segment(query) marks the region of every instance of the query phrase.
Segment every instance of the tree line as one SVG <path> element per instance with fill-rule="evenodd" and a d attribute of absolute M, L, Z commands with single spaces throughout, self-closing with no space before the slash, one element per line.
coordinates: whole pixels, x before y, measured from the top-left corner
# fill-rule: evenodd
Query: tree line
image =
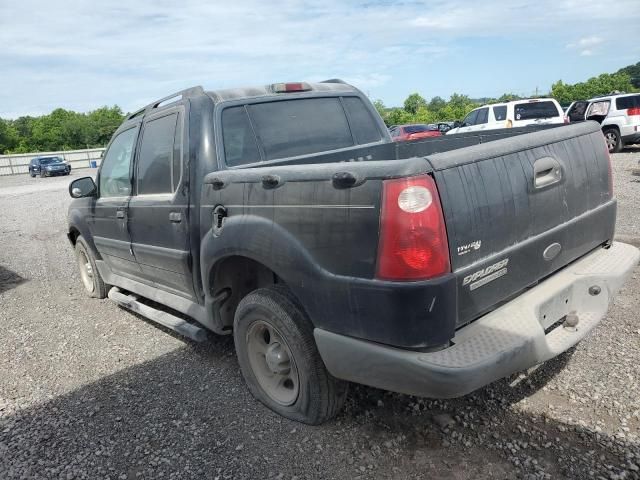
<path fill-rule="evenodd" d="M 0 154 L 11 153 L 27 153 L 31 152 L 69 150 L 102 147 L 106 145 L 115 131 L 124 119 L 124 115 L 119 106 L 105 107 L 86 113 L 80 113 L 59 108 L 46 115 L 36 117 L 30 116 L 23 116 L 13 120 L 6 120 L 0 119 Z"/>
<path fill-rule="evenodd" d="M 119 106 L 105 107 L 86 113 L 80 113 L 59 108 L 49 114 L 36 117 L 25 116 L 12 120 L 4 120 L 0 118 L 0 154 L 66 150 L 100 147 L 105 146 L 125 116 Z M 515 100 L 523 98 L 511 93 L 507 93 L 498 98 L 473 99 L 466 95 L 455 93 L 447 100 L 437 96 L 427 100 L 418 93 L 411 93 L 400 107 L 387 108 L 381 100 L 374 100 L 374 105 L 387 125 L 414 123 L 432 123 L 448 121 L 461 120 L 472 110 L 483 104 Z M 550 92 L 540 96 L 550 96 L 557 99 L 563 105 L 567 105 L 576 100 L 582 100 L 617 91 L 630 93 L 640 91 L 640 62 L 634 65 L 627 66 L 612 74 L 603 74 L 575 84 L 567 84 L 560 80 L 552 84 Z"/>
<path fill-rule="evenodd" d="M 387 108 L 381 100 L 375 100 L 374 105 L 387 125 L 393 125 L 417 123 L 431 123 L 461 120 L 472 110 L 484 104 L 512 101 L 525 98 L 512 93 L 507 93 L 497 98 L 491 98 L 473 99 L 466 95 L 455 93 L 447 100 L 437 96 L 432 98 L 428 101 L 418 93 L 413 93 L 406 98 L 402 107 Z M 616 92 L 623 92 L 630 93 L 640 91 L 640 62 L 634 65 L 627 66 L 612 74 L 606 73 L 575 84 L 568 84 L 560 80 L 552 84 L 550 91 L 538 96 L 545 97 L 554 97 L 562 106 L 567 106 L 574 101 L 587 99 Z"/>

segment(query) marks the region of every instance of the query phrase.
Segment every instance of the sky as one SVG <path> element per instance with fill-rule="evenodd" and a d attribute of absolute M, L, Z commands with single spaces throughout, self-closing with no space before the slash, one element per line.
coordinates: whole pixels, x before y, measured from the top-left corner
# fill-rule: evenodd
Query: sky
<path fill-rule="evenodd" d="M 210 90 L 291 81 L 317 81 L 329 78 L 342 78 L 388 106 L 399 106 L 412 91 L 428 98 L 463 93 L 473 97 L 495 97 L 507 92 L 525 95 L 547 91 L 557 79 L 572 83 L 640 61 L 640 0 L 593 1 L 589 0 L 485 0 L 481 1 L 455 0 L 384 0 L 264 1 L 148 0 L 114 1 L 0 0 L 0 118 L 43 114 L 59 107 L 85 112 L 106 105 L 117 105 L 130 112 L 172 92 L 199 84 Z"/>

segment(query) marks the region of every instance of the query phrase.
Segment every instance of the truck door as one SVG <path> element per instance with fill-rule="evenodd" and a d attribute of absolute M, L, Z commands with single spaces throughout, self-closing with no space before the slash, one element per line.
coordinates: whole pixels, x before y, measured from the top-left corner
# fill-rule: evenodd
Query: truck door
<path fill-rule="evenodd" d="M 139 279 L 141 272 L 131 250 L 130 238 L 127 226 L 127 206 L 132 189 L 131 178 L 131 172 L 132 160 L 139 129 L 139 125 L 133 125 L 115 136 L 105 154 L 98 176 L 98 196 L 93 206 L 93 214 L 88 216 L 96 247 L 103 259 L 116 274 Z"/>
<path fill-rule="evenodd" d="M 134 168 L 134 192 L 128 204 L 129 226 L 133 251 L 146 281 L 155 283 L 160 289 L 189 298 L 194 298 L 189 239 L 189 211 L 188 182 L 183 160 L 186 156 L 183 142 L 185 109 L 181 106 L 161 110 L 145 118 L 143 123 L 140 142 Z"/>

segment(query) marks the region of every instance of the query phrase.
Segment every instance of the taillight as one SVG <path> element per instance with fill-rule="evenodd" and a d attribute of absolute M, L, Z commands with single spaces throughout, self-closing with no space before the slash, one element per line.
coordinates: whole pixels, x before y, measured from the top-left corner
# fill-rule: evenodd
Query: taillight
<path fill-rule="evenodd" d="M 411 281 L 428 279 L 450 272 L 449 251 L 446 231 L 439 196 L 434 180 L 429 175 L 387 180 L 383 181 L 382 204 L 377 269 L 377 278 L 389 280 Z"/>
<path fill-rule="evenodd" d="M 570 119 L 569 117 L 565 115 L 564 118 L 564 124 L 568 124 L 570 123 Z"/>
<path fill-rule="evenodd" d="M 513 127 L 513 123 L 511 119 L 510 119 L 508 120 L 507 120 L 505 128 L 511 128 Z"/>
<path fill-rule="evenodd" d="M 634 107 L 627 109 L 627 115 L 631 116 L 640 115 L 640 107 Z"/>

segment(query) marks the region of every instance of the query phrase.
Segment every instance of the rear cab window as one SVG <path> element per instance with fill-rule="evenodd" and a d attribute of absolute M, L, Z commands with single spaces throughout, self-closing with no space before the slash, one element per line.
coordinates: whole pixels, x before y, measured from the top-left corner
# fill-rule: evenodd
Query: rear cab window
<path fill-rule="evenodd" d="M 227 166 L 235 166 L 336 150 L 380 141 L 382 136 L 378 125 L 361 98 L 348 96 L 340 97 L 320 97 L 273 101 L 228 107 L 223 110 L 221 119 L 224 154 Z"/>
<path fill-rule="evenodd" d="M 535 101 L 531 102 L 519 103 L 514 105 L 514 112 L 515 120 L 531 120 L 549 118 L 559 117 L 560 113 L 555 103 L 551 101 Z"/>

